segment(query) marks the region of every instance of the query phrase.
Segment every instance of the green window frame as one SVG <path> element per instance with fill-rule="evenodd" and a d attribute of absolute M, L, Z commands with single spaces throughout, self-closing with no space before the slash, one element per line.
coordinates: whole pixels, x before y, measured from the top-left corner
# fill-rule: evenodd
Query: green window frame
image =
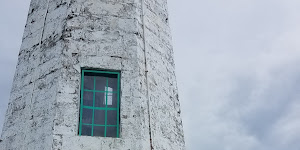
<path fill-rule="evenodd" d="M 93 70 L 89 70 L 83 69 L 81 77 L 81 94 L 80 107 L 79 130 L 79 136 L 93 136 L 110 137 L 114 137 L 119 138 L 120 110 L 120 72 L 103 71 Z"/>

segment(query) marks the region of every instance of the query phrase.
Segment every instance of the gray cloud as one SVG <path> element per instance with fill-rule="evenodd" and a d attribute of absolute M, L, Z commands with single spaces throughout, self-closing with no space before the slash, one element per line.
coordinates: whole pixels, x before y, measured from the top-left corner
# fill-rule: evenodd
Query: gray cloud
<path fill-rule="evenodd" d="M 300 43 L 299 11 L 300 2 L 296 1 L 265 0 L 261 1 L 256 0 L 224 1 L 219 0 L 205 1 L 196 1 L 189 0 L 180 2 L 170 1 L 171 21 L 173 33 L 177 74 L 181 99 L 186 140 L 188 149 L 227 150 L 251 150 L 255 149 L 260 150 L 270 149 L 275 150 L 299 150 L 300 132 L 299 110 L 300 100 L 299 87 L 300 72 L 299 68 L 300 60 Z"/>

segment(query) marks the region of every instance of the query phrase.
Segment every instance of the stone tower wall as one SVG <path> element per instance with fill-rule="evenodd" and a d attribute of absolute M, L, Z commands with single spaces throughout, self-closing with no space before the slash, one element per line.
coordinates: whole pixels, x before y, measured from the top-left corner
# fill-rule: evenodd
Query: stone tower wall
<path fill-rule="evenodd" d="M 121 149 L 142 150 L 153 149 L 157 150 L 168 149 L 180 150 L 184 148 L 184 140 L 180 115 L 180 109 L 176 82 L 170 31 L 168 23 L 167 4 L 166 0 L 37 0 L 32 0 L 30 7 L 15 75 L 8 109 L 2 135 L 3 140 L 0 144 L 5 149 L 99 149 Z M 78 129 L 80 97 L 81 68 L 89 68 L 121 71 L 121 85 L 120 138 L 113 138 L 78 136 Z"/>

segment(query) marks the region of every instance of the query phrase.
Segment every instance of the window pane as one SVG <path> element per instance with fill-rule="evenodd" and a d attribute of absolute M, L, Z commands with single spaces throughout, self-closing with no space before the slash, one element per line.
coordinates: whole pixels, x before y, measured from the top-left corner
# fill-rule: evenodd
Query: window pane
<path fill-rule="evenodd" d="M 106 131 L 107 129 L 106 133 L 106 137 L 117 137 L 117 127 L 107 127 Z"/>
<path fill-rule="evenodd" d="M 107 104 L 109 108 L 117 108 L 117 93 L 107 93 Z"/>
<path fill-rule="evenodd" d="M 99 126 L 94 126 L 93 135 L 94 136 L 100 136 L 104 137 L 104 135 L 105 127 Z"/>
<path fill-rule="evenodd" d="M 94 77 L 92 76 L 84 76 L 84 89 L 91 90 L 95 89 L 94 88 Z"/>
<path fill-rule="evenodd" d="M 88 124 L 92 124 L 92 116 L 93 110 L 91 109 L 87 109 L 83 108 L 82 117 L 82 123 Z"/>
<path fill-rule="evenodd" d="M 91 131 L 92 127 L 93 126 L 86 125 L 82 125 L 81 131 L 81 135 L 84 135 L 91 136 L 91 133 L 92 129 Z"/>
<path fill-rule="evenodd" d="M 97 76 L 96 79 L 96 86 L 95 86 L 97 91 L 105 91 L 105 87 L 107 83 L 106 84 L 107 80 L 106 82 L 106 77 L 101 77 Z"/>
<path fill-rule="evenodd" d="M 116 78 L 107 78 L 108 80 L 108 87 L 112 89 L 111 91 L 117 92 L 117 83 L 118 79 Z"/>
<path fill-rule="evenodd" d="M 81 106 L 81 113 L 80 125 L 81 123 L 80 129 L 81 135 L 91 136 L 112 137 L 117 137 L 117 128 L 118 130 L 117 124 L 119 120 L 118 114 L 118 110 L 116 110 L 118 107 L 118 95 L 119 91 L 118 86 L 118 72 L 114 73 L 109 71 L 83 70 L 84 74 L 83 75 L 83 86 L 81 90 L 82 92 L 81 98 L 83 106 Z"/>
<path fill-rule="evenodd" d="M 108 110 L 107 113 L 107 125 L 117 125 L 117 111 L 115 110 Z"/>
<path fill-rule="evenodd" d="M 105 93 L 100 92 L 96 92 L 95 95 L 95 107 L 106 107 L 105 104 Z"/>
<path fill-rule="evenodd" d="M 90 92 L 84 91 L 83 96 L 83 105 L 88 106 L 93 106 L 93 92 Z"/>
<path fill-rule="evenodd" d="M 105 110 L 95 110 L 94 119 L 94 124 L 105 125 Z"/>

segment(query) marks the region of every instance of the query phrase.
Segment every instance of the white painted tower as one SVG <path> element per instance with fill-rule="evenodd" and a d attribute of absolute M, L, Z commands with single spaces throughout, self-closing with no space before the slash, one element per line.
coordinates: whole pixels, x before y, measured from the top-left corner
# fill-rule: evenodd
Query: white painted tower
<path fill-rule="evenodd" d="M 168 19 L 167 0 L 32 0 L 31 2 L 18 62 L 5 121 L 1 137 L 0 150 L 77 150 L 81 149 L 88 150 L 108 150 L 112 149 L 127 150 L 180 150 L 185 149 L 184 139 L 175 74 L 171 37 Z"/>

